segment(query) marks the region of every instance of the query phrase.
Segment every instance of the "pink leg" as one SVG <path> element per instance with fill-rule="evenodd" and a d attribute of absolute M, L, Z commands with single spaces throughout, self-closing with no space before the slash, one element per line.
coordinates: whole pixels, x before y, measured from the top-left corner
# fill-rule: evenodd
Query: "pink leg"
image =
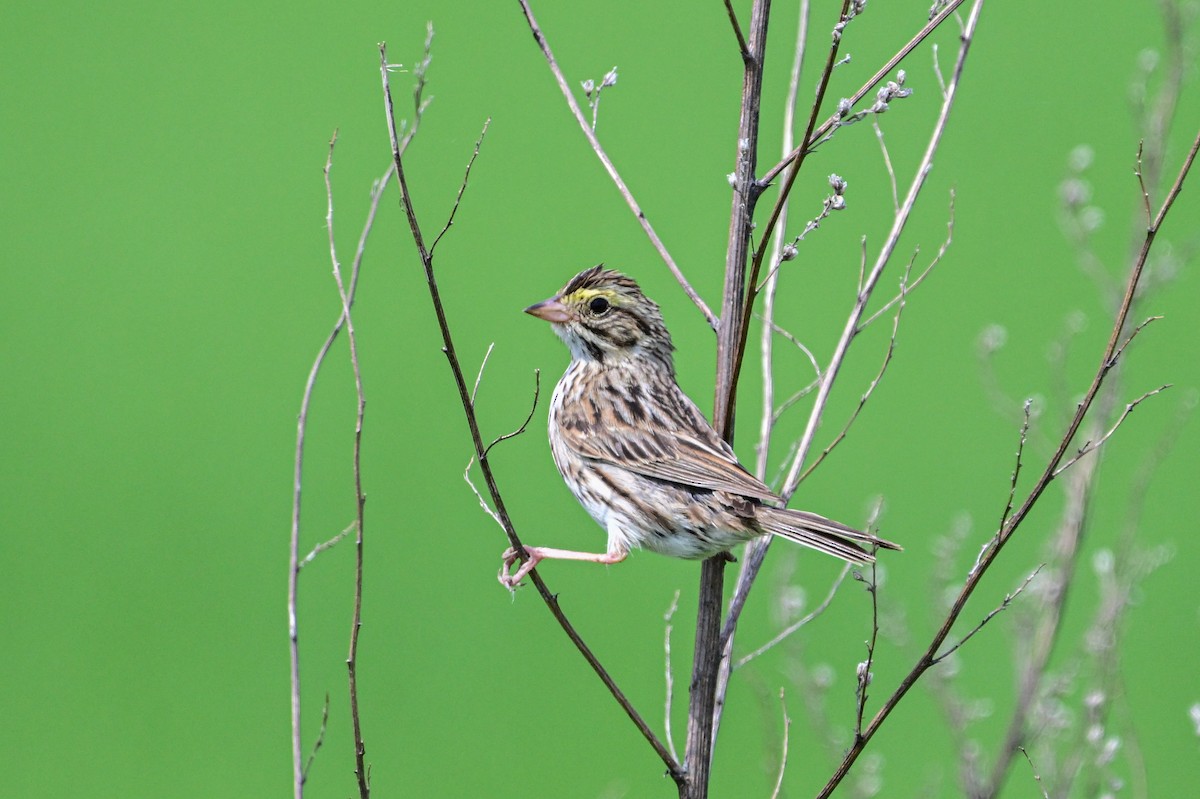
<path fill-rule="evenodd" d="M 510 548 L 503 553 L 503 564 L 498 577 L 501 584 L 511 589 L 515 588 L 526 575 L 543 559 L 558 559 L 584 561 L 609 565 L 623 561 L 628 555 L 628 550 L 620 550 L 603 553 L 588 553 L 542 547 L 525 546 L 524 548 L 529 557 L 513 574 L 509 576 L 508 571 L 514 563 L 520 561 L 516 549 Z"/>

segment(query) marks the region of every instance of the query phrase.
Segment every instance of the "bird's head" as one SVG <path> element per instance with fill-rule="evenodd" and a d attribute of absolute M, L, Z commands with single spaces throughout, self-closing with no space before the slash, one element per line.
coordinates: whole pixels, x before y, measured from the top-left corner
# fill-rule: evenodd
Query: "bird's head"
<path fill-rule="evenodd" d="M 673 371 L 671 354 L 673 346 L 658 305 L 644 295 L 636 282 L 622 273 L 606 268 L 601 264 L 577 274 L 553 297 L 526 308 L 525 312 L 549 322 L 571 351 L 573 359 L 609 364 L 632 358 L 647 358 L 663 361 Z"/>

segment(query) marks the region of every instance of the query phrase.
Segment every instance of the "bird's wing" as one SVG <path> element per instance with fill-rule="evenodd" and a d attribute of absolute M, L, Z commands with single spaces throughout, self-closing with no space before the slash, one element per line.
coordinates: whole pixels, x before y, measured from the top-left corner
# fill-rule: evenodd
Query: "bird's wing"
<path fill-rule="evenodd" d="M 565 409 L 559 428 L 566 445 L 581 456 L 612 464 L 645 476 L 707 490 L 725 491 L 766 501 L 779 499 L 770 489 L 741 466 L 731 448 L 716 433 L 699 410 L 682 391 L 672 384 L 667 398 L 660 396 L 652 412 L 652 419 L 646 420 L 644 414 L 628 413 L 618 399 L 612 409 L 598 410 L 592 403 L 586 412 L 582 407 L 577 414 Z"/>

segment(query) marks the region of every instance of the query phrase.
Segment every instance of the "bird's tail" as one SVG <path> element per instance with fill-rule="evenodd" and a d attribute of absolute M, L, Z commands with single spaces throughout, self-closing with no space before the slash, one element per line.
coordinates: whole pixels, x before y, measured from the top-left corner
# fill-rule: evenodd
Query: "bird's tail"
<path fill-rule="evenodd" d="M 903 549 L 896 544 L 810 512 L 765 506 L 760 506 L 756 511 L 756 519 L 764 531 L 796 542 L 846 561 L 861 563 L 869 563 L 874 561 L 872 550 L 876 548 L 899 550 Z"/>

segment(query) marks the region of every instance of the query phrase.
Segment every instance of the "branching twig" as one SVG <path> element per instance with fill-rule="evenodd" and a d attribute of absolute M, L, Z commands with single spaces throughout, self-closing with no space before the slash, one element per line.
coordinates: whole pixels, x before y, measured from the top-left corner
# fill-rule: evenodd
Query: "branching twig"
<path fill-rule="evenodd" d="M 293 499 L 289 557 L 288 608 L 292 725 L 293 781 L 293 799 L 302 799 L 306 768 L 304 764 L 302 743 L 300 677 L 298 634 L 298 577 L 303 564 L 299 557 L 300 523 L 303 478 L 303 459 L 306 437 L 308 412 L 318 375 L 326 357 L 346 323 L 344 306 L 312 363 L 305 386 L 297 423 L 297 435 L 293 474 Z M 353 304 L 366 243 L 373 225 L 386 184 L 392 174 L 393 168 L 390 164 L 383 176 L 373 184 L 367 217 L 360 235 L 352 267 L 348 294 L 349 304 Z"/>
<path fill-rule="evenodd" d="M 892 255 L 929 172 L 954 103 L 966 58 L 976 25 L 982 0 L 976 0 L 966 28 L 963 32 L 955 71 L 947 88 L 940 113 L 900 210 L 870 272 L 861 281 L 862 286 L 826 369 L 823 373 L 805 431 L 791 459 L 788 475 L 780 492 L 785 501 L 789 501 L 798 486 L 803 467 L 838 373 L 845 359 L 851 343 L 860 330 L 867 303 Z M 722 633 L 727 643 L 732 637 L 751 588 L 770 547 L 770 538 L 748 544 Z"/>
<path fill-rule="evenodd" d="M 930 21 L 907 42 L 870 78 L 854 93 L 846 100 L 852 108 L 899 65 L 910 53 L 959 8 L 965 0 L 951 0 Z M 805 140 L 778 163 L 764 174 L 760 180 L 763 185 L 769 184 L 805 151 L 829 132 L 839 121 L 840 117 L 835 113 L 808 135 Z"/>
<path fill-rule="evenodd" d="M 719 321 L 707 305 L 694 290 L 668 251 L 605 151 L 575 98 L 565 77 L 555 58 L 547 40 L 534 17 L 528 0 L 519 0 L 521 6 L 532 34 L 540 48 L 570 109 L 602 164 L 658 253 L 690 299 L 704 315 L 709 325 L 715 330 Z"/>
<path fill-rule="evenodd" d="M 402 204 L 414 243 L 422 264 L 443 343 L 443 351 L 447 358 L 469 429 L 475 454 L 495 509 L 496 518 L 501 524 L 510 543 L 523 557 L 527 557 L 508 514 L 488 460 L 464 374 L 458 359 L 434 272 L 432 256 L 427 246 L 416 214 L 404 171 L 393 109 L 387 69 L 386 46 L 381 43 L 380 48 L 385 117 L 391 143 L 396 179 L 399 185 Z M 663 761 L 673 779 L 680 784 L 685 780 L 681 767 L 639 714 L 563 613 L 556 596 L 550 592 L 535 568 L 529 576 L 540 596 L 560 626 L 638 729 Z"/>
<path fill-rule="evenodd" d="M 824 799 L 839 785 L 870 739 L 911 688 L 934 663 L 937 654 L 985 573 L 1048 487 L 1107 376 L 1117 363 L 1114 358 L 1121 340 L 1130 309 L 1141 280 L 1149 253 L 1161 226 L 1179 193 L 1200 148 L 1200 134 L 1198 134 L 1173 184 L 1146 233 L 1141 247 L 1132 265 L 1121 304 L 1116 313 L 1110 337 L 1091 382 L 1044 470 L 1022 503 L 999 532 L 996 543 L 983 557 L 979 566 L 970 574 L 924 653 L 863 731 L 863 738 L 850 749 L 818 796 Z M 970 41 L 967 33 L 973 29 L 978 9 L 978 3 L 973 9 L 963 41 Z"/>
<path fill-rule="evenodd" d="M 1020 432 L 1018 446 L 1015 456 L 1015 463 L 1014 468 L 1010 475 L 1010 485 L 1006 503 L 997 531 L 1003 530 L 1012 511 L 1015 499 L 1017 486 L 1023 464 L 1023 456 L 1028 437 L 1031 415 L 1032 400 L 1027 399 L 1023 406 L 1023 420 Z M 980 565 L 978 558 L 972 571 Z M 993 544 L 997 542 L 993 540 Z"/>

